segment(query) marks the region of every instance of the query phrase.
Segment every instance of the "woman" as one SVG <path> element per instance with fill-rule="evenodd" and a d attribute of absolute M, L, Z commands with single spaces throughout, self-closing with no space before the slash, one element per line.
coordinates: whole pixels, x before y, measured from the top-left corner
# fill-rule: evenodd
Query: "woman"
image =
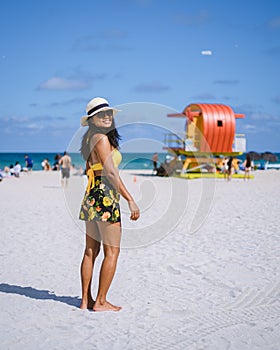
<path fill-rule="evenodd" d="M 119 110 L 111 107 L 105 99 L 97 97 L 91 100 L 86 107 L 87 115 L 81 118 L 81 125 L 89 127 L 82 140 L 81 153 L 86 162 L 86 167 L 88 179 L 88 183 L 85 195 L 81 206 L 80 215 L 80 219 L 85 221 L 86 227 L 86 245 L 81 267 L 82 299 L 80 308 L 85 309 L 89 308 L 95 311 L 119 311 L 121 307 L 113 305 L 107 301 L 106 296 L 114 276 L 120 250 L 121 228 L 121 220 L 119 202 L 120 195 L 127 200 L 131 214 L 130 219 L 137 220 L 140 215 L 139 209 L 120 178 L 117 167 L 121 161 L 121 155 L 118 150 L 120 137 L 115 126 L 114 117 Z M 104 256 L 100 272 L 98 293 L 95 302 L 91 295 L 91 284 L 94 264 L 95 260 L 99 253 L 101 241 L 103 246 Z"/>
<path fill-rule="evenodd" d="M 250 177 L 250 173 L 252 165 L 252 163 L 251 158 L 249 153 L 246 154 L 246 159 L 243 165 L 244 165 L 244 180 L 246 180 L 246 174 L 249 181 Z"/>
<path fill-rule="evenodd" d="M 227 162 L 227 168 L 226 172 L 227 180 L 229 181 L 231 180 L 232 170 L 233 157 L 231 156 L 229 156 Z"/>

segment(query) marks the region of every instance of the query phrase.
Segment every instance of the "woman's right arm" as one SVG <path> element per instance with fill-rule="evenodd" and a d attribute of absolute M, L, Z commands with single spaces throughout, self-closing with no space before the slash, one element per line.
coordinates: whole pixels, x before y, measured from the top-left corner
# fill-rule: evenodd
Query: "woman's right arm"
<path fill-rule="evenodd" d="M 123 182 L 119 176 L 119 193 L 127 200 L 128 204 L 131 214 L 130 219 L 133 220 L 137 220 L 140 216 L 140 212 L 139 208 L 135 202 L 133 198 L 125 186 Z"/>

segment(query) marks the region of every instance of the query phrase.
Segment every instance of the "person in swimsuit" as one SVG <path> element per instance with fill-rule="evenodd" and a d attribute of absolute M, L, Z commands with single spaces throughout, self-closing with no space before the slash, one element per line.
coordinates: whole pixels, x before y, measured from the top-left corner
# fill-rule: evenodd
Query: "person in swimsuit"
<path fill-rule="evenodd" d="M 61 186 L 68 186 L 69 179 L 70 177 L 70 173 L 72 162 L 70 155 L 65 151 L 63 155 L 60 159 L 59 162 L 60 167 L 61 165 Z"/>
<path fill-rule="evenodd" d="M 244 180 L 246 180 L 246 175 L 248 180 L 250 179 L 250 173 L 252 165 L 252 163 L 251 158 L 249 153 L 246 154 L 246 159 L 244 163 Z"/>
<path fill-rule="evenodd" d="M 153 170 L 156 171 L 157 171 L 158 165 L 157 167 L 158 159 L 158 153 L 154 153 L 152 158 L 153 164 Z"/>
<path fill-rule="evenodd" d="M 107 301 L 107 294 L 115 273 L 120 250 L 121 230 L 121 215 L 119 203 L 120 195 L 127 200 L 131 215 L 130 220 L 137 220 L 140 216 L 140 211 L 132 196 L 127 189 L 121 179 L 117 168 L 121 160 L 121 155 L 118 149 L 120 137 L 115 125 L 114 118 L 118 110 L 109 106 L 108 101 L 103 98 L 98 97 L 91 100 L 87 105 L 86 109 L 87 115 L 81 118 L 81 126 L 89 126 L 83 137 L 81 145 L 81 152 L 82 156 L 86 162 L 86 167 L 88 183 L 84 197 L 82 201 L 79 218 L 85 221 L 86 229 L 86 245 L 81 267 L 82 299 L 80 309 L 92 309 L 95 311 L 119 311 L 122 307 L 113 305 Z M 97 295 L 94 301 L 91 294 L 91 286 L 93 270 L 95 260 L 99 253 L 101 242 L 103 247 L 104 257 L 101 267 L 99 278 L 99 285 Z"/>
<path fill-rule="evenodd" d="M 27 154 L 24 156 L 25 160 L 26 167 L 28 172 L 32 171 L 33 165 L 33 161 Z"/>
<path fill-rule="evenodd" d="M 229 156 L 227 161 L 227 165 L 226 176 L 228 181 L 232 180 L 231 179 L 232 171 L 232 167 L 233 157 L 231 156 Z"/>

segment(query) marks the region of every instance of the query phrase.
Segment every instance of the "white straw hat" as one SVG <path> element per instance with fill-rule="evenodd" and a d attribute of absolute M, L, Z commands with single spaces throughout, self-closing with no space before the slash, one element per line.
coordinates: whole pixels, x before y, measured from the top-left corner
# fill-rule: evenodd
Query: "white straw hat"
<path fill-rule="evenodd" d="M 80 121 L 81 125 L 84 126 L 88 126 L 88 118 L 89 118 L 102 111 L 111 110 L 113 111 L 113 115 L 114 117 L 116 113 L 120 111 L 121 110 L 115 109 L 117 108 L 110 107 L 108 101 L 105 99 L 100 97 L 96 97 L 89 102 L 86 107 L 86 111 L 87 115 L 82 117 Z"/>

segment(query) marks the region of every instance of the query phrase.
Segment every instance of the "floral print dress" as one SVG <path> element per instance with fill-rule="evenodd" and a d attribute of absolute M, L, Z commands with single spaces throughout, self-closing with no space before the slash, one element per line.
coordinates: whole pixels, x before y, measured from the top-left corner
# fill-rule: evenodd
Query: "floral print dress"
<path fill-rule="evenodd" d="M 79 217 L 81 220 L 88 221 L 98 221 L 115 223 L 121 221 L 119 201 L 120 201 L 120 195 L 112 186 L 109 181 L 106 177 L 96 176 L 94 187 L 90 191 L 85 193 L 81 206 Z"/>

